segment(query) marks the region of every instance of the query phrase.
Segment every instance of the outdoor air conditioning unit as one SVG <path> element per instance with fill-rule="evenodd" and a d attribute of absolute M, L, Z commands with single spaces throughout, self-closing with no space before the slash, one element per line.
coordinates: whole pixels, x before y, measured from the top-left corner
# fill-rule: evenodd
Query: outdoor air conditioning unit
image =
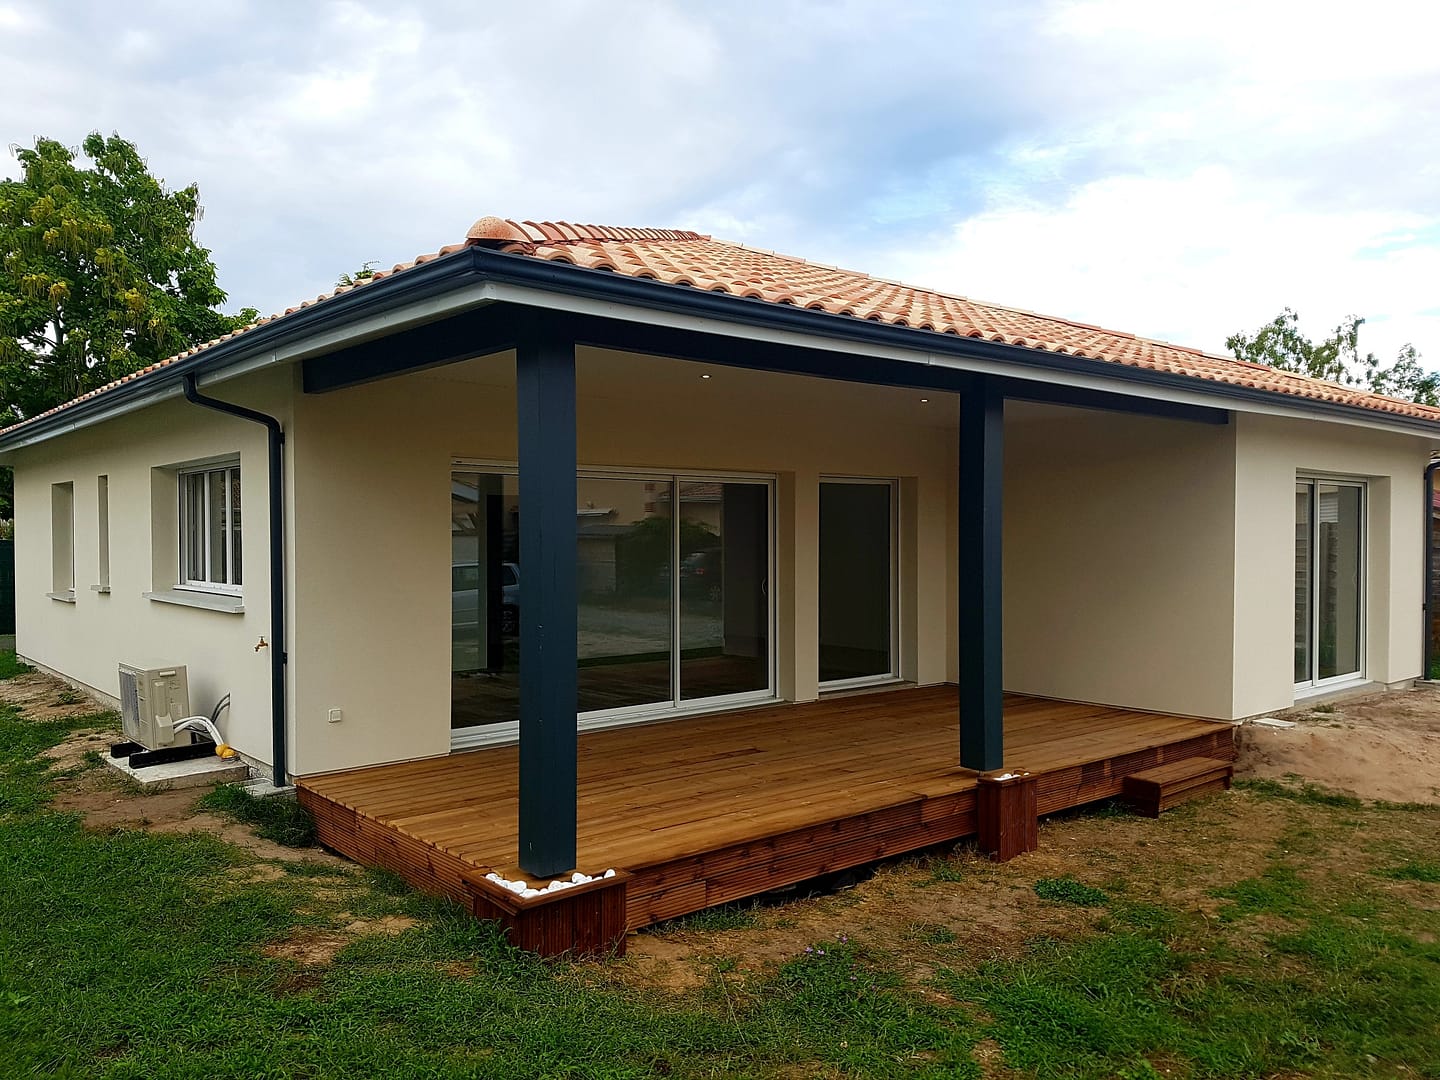
<path fill-rule="evenodd" d="M 119 679 L 122 722 L 125 738 L 150 750 L 173 746 L 177 740 L 172 726 L 190 716 L 186 666 L 139 668 L 121 664 L 119 668 Z M 187 744 L 192 741 L 188 734 L 182 733 L 182 743 Z"/>

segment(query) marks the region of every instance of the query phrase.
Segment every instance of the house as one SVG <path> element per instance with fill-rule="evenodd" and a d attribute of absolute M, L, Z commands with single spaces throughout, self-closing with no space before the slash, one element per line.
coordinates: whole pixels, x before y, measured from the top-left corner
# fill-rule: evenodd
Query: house
<path fill-rule="evenodd" d="M 1036 814 L 1120 792 L 1125 777 L 1158 764 L 1233 758 L 1232 721 L 1353 684 L 1404 686 L 1421 674 L 1425 464 L 1440 443 L 1440 410 L 1074 322 L 928 291 L 684 232 L 481 219 L 463 241 L 202 346 L 0 433 L 0 460 L 15 467 L 18 651 L 30 662 L 113 699 L 119 663 L 186 663 L 197 709 L 231 695 L 224 737 L 278 784 L 294 779 L 329 845 L 518 924 L 527 916 L 491 878 L 624 871 L 577 890 L 556 948 L 906 849 L 977 832 L 999 851 L 1018 820 L 1022 849 Z"/>

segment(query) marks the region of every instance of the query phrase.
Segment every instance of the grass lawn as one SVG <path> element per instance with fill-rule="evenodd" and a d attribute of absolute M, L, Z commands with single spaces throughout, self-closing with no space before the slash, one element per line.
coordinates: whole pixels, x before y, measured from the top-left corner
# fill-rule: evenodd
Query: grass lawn
<path fill-rule="evenodd" d="M 1440 809 L 1370 805 L 1293 785 L 1259 784 L 1146 821 L 1099 810 L 1046 823 L 1041 852 L 998 867 L 966 853 L 908 860 L 839 896 L 706 912 L 634 939 L 630 958 L 597 965 L 543 962 L 512 951 L 488 924 L 314 851 L 273 858 L 202 833 L 134 828 L 94 832 L 64 806 L 67 784 L 98 783 L 96 759 L 54 768 L 43 752 L 108 717 L 32 720 L 0 706 L 0 1076 L 137 1078 L 894 1076 L 1115 1077 L 1440 1077 Z M 303 840 L 290 821 L 260 825 Z M 227 814 L 249 812 L 223 798 L 210 803 Z"/>

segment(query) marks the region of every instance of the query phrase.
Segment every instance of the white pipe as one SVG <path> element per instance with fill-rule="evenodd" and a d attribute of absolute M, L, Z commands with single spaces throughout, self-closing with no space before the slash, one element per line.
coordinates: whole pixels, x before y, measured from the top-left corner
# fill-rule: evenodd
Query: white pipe
<path fill-rule="evenodd" d="M 201 729 L 210 737 L 216 748 L 216 755 L 222 758 L 231 758 L 236 756 L 236 751 L 225 742 L 216 726 L 209 718 L 202 716 L 193 716 L 177 722 L 173 725 L 173 732 L 177 734 L 187 730 Z"/>

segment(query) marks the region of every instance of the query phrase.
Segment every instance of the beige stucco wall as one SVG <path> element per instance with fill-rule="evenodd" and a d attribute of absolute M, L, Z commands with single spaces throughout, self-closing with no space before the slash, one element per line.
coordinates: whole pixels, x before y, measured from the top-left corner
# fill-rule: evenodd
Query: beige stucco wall
<path fill-rule="evenodd" d="M 1231 702 L 1234 493 L 1234 428 L 1121 414 L 1008 403 L 1005 435 L 1004 592 L 1005 687 L 1019 692 L 1207 717 L 1229 717 Z"/>
<path fill-rule="evenodd" d="M 455 458 L 513 463 L 516 453 L 513 355 L 477 360 L 298 401 L 294 531 L 296 538 L 296 635 L 304 645 L 292 668 L 296 693 L 294 766 L 300 773 L 448 752 L 450 695 L 449 470 Z M 777 476 L 777 681 L 782 696 L 801 701 L 817 696 L 817 489 L 822 474 L 902 478 L 902 575 L 938 584 L 908 592 L 902 603 L 902 675 L 923 684 L 947 679 L 945 621 L 949 487 L 955 441 L 953 398 L 584 349 L 577 360 L 578 455 L 582 465 L 752 473 Z M 326 723 L 331 708 L 344 710 L 340 724 Z"/>
<path fill-rule="evenodd" d="M 118 693 L 117 664 L 184 664 L 188 668 L 191 710 L 207 714 L 223 694 L 231 694 L 231 708 L 221 725 L 225 736 L 245 754 L 270 762 L 270 651 L 253 648 L 262 636 L 270 637 L 266 434 L 262 427 L 179 401 L 172 401 L 19 451 L 15 456 L 17 653 L 113 699 Z M 155 469 L 238 454 L 241 464 L 245 594 L 243 614 L 173 606 L 144 598 L 174 567 L 155 564 L 156 528 L 163 528 L 162 548 L 173 549 L 178 505 L 152 503 Z M 75 602 L 69 605 L 47 597 L 52 582 L 51 485 L 68 482 L 75 486 Z M 257 376 L 214 390 L 215 395 L 288 418 L 291 371 Z M 110 592 L 103 595 L 90 587 L 98 583 L 99 519 L 97 485 L 99 475 L 108 475 Z"/>
<path fill-rule="evenodd" d="M 1295 542 L 1294 486 L 1298 473 L 1367 480 L 1366 678 L 1393 684 L 1421 674 L 1423 562 L 1423 474 L 1432 442 L 1422 438 L 1263 416 L 1241 415 L 1236 421 L 1237 475 L 1234 545 L 1240 554 L 1234 586 L 1235 615 L 1233 716 L 1241 718 L 1293 704 L 1294 580 Z"/>
<path fill-rule="evenodd" d="M 1316 422 L 1241 416 L 1225 427 L 1010 402 L 1007 407 L 1005 484 L 1005 675 L 1008 690 L 1228 719 L 1290 704 L 1294 478 L 1300 470 L 1369 480 L 1368 676 L 1392 683 L 1419 674 L 1420 488 L 1427 441 Z M 450 471 L 453 460 L 515 461 L 514 357 L 500 355 L 319 396 L 298 395 L 294 369 L 234 379 L 211 392 L 281 416 L 288 434 L 291 767 L 298 774 L 448 752 L 450 745 Z M 112 696 L 117 663 L 187 663 L 197 712 L 232 694 L 225 734 L 249 757 L 270 761 L 269 654 L 253 647 L 269 634 L 265 438 L 261 428 L 174 400 L 16 453 L 19 653 Z M 825 475 L 900 479 L 901 675 L 920 684 L 956 679 L 957 403 L 945 394 L 878 388 L 582 349 L 578 370 L 579 457 L 582 466 L 760 474 L 776 477 L 777 684 L 782 698 L 807 701 L 818 694 L 818 484 Z M 157 468 L 240 453 L 247 535 L 245 613 L 227 614 L 159 604 L 140 595 L 156 584 L 156 553 L 172 543 L 174 516 L 152 498 Z M 50 485 L 75 485 L 76 604 L 51 601 Z M 99 539 L 95 481 L 109 476 L 111 594 L 93 593 Z"/>

